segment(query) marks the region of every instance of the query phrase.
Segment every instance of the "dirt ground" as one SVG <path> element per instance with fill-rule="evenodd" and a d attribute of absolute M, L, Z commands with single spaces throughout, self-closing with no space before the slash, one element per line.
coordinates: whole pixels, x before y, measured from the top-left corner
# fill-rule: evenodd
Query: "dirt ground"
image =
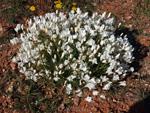
<path fill-rule="evenodd" d="M 127 83 L 128 83 L 126 87 L 122 88 L 113 88 L 111 92 L 100 91 L 100 93 L 98 96 L 93 96 L 93 102 L 88 102 L 83 99 L 87 96 L 92 96 L 92 91 L 86 92 L 82 98 L 76 97 L 72 98 L 73 102 L 71 107 L 66 107 L 62 104 L 59 108 L 59 112 L 70 113 L 70 112 L 75 113 L 91 113 L 89 112 L 96 113 L 150 113 L 150 54 L 149 50 L 150 44 L 150 17 L 147 15 L 140 12 L 136 9 L 137 5 L 136 0 L 108 0 L 106 1 L 100 2 L 96 4 L 96 8 L 99 13 L 103 13 L 104 11 L 108 12 L 112 12 L 112 13 L 118 21 L 116 22 L 121 22 L 124 27 L 118 30 L 117 34 L 121 34 L 122 32 L 128 36 L 131 43 L 135 48 L 134 57 L 135 55 L 135 61 L 131 65 L 135 67 L 135 71 L 132 76 L 126 76 Z M 1 78 L 0 85 L 0 113 L 21 113 L 11 109 L 13 107 L 15 99 L 11 95 L 7 96 L 5 92 L 13 90 L 14 85 L 16 80 L 10 81 L 8 80 L 4 81 L 6 72 L 13 72 L 16 68 L 16 64 L 11 62 L 11 58 L 16 55 L 17 52 L 20 45 L 14 46 L 4 39 L 0 39 L 0 78 Z M 6 35 L 10 32 L 14 32 L 12 28 L 16 25 L 10 25 L 4 20 L 0 20 L 0 35 Z M 106 99 L 100 98 L 100 94 L 105 94 L 106 94 Z M 21 24 L 24 21 L 20 20 Z M 150 4 L 149 7 L 150 9 Z M 4 84 L 5 81 L 5 86 Z"/>

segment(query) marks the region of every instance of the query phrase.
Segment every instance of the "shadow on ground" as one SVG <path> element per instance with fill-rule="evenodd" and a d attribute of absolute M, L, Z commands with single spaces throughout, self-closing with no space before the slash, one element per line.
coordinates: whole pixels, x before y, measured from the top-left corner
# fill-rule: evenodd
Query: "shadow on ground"
<path fill-rule="evenodd" d="M 137 30 L 132 30 L 132 31 L 127 28 L 119 28 L 121 29 L 117 29 L 115 33 L 117 34 L 115 35 L 121 35 L 119 34 L 123 33 L 123 37 L 122 35 L 123 38 L 126 34 L 128 38 L 130 43 L 134 48 L 133 55 L 135 57 L 134 61 L 131 65 L 133 68 L 134 66 L 135 72 L 138 72 L 142 66 L 140 63 L 147 55 L 148 51 L 149 53 L 149 48 L 140 44 L 136 39 L 137 36 L 139 35 Z M 132 106 L 131 107 L 128 113 L 150 113 L 150 92 L 145 92 L 147 93 L 147 97 L 143 99 L 143 100 L 136 103 Z M 136 76 L 132 77 L 136 79 L 138 77 Z"/>
<path fill-rule="evenodd" d="M 132 30 L 132 31 L 127 28 L 123 28 L 125 27 L 118 29 L 115 31 L 115 35 L 119 35 L 123 33 L 123 37 L 122 35 L 123 38 L 126 34 L 127 36 L 127 37 L 130 43 L 134 48 L 133 55 L 135 58 L 132 64 L 131 65 L 133 68 L 134 66 L 135 72 L 136 72 L 140 71 L 139 70 L 142 66 L 140 65 L 140 61 L 144 61 L 142 60 L 148 55 L 146 54 L 150 51 L 149 50 L 146 46 L 141 45 L 136 39 L 137 36 L 139 35 L 137 30 Z"/>
<path fill-rule="evenodd" d="M 131 107 L 128 113 L 150 113 L 150 95 L 144 99 L 143 100 L 138 102 Z"/>

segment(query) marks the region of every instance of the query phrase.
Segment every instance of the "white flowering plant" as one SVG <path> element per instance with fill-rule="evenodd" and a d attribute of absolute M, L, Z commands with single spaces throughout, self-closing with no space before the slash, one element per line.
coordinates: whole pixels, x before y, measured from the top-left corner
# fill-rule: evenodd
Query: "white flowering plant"
<path fill-rule="evenodd" d="M 115 36 L 114 18 L 110 18 L 110 13 L 106 18 L 106 11 L 101 16 L 97 12 L 93 13 L 92 17 L 89 17 L 87 12 L 83 14 L 78 7 L 76 11 L 71 10 L 68 15 L 58 11 L 51 13 L 44 14 L 46 16 L 33 17 L 33 19 L 28 20 L 28 26 L 25 30 L 22 24 L 18 24 L 15 29 L 16 32 L 23 31 L 18 36 L 9 41 L 13 44 L 21 43 L 18 55 L 12 59 L 12 62 L 18 63 L 19 71 L 25 75 L 29 79 L 33 79 L 36 83 L 42 77 L 46 77 L 50 81 L 54 82 L 56 84 L 64 83 L 63 84 L 67 94 L 77 94 L 78 96 L 82 96 L 83 90 L 84 88 L 88 88 L 90 90 L 94 89 L 93 95 L 97 95 L 96 88 L 100 87 L 104 90 L 109 90 L 112 85 L 126 76 L 128 72 L 133 72 L 134 68 L 128 65 L 133 62 L 134 57 L 133 57 L 132 53 L 134 49 L 126 37 Z M 121 86 L 125 86 L 127 82 L 123 81 L 117 83 Z"/>

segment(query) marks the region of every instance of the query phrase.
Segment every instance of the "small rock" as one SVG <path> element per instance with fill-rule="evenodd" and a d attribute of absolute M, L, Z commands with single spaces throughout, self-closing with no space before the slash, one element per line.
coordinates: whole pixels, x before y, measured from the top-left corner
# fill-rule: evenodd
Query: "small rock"
<path fill-rule="evenodd" d="M 114 98 L 113 101 L 113 102 L 117 102 Z"/>
<path fill-rule="evenodd" d="M 7 102 L 10 103 L 11 103 L 11 97 L 9 95 L 6 99 Z"/>
<path fill-rule="evenodd" d="M 61 103 L 61 104 L 57 109 L 58 112 L 62 112 L 65 108 L 64 103 Z"/>
<path fill-rule="evenodd" d="M 16 67 L 17 63 L 13 62 L 12 61 L 10 65 L 13 71 L 17 68 Z"/>
<path fill-rule="evenodd" d="M 13 90 L 13 82 L 11 82 L 7 90 L 5 91 L 8 92 L 12 92 Z"/>
<path fill-rule="evenodd" d="M 127 16 L 126 19 L 129 20 L 133 17 L 131 16 Z"/>
<path fill-rule="evenodd" d="M 1 23 L 0 26 L 0 35 L 3 34 L 3 29 Z"/>
<path fill-rule="evenodd" d="M 74 103 L 77 107 L 79 105 L 80 99 L 79 97 L 76 97 L 72 100 L 74 100 Z"/>
<path fill-rule="evenodd" d="M 6 98 L 4 97 L 6 96 L 1 96 L 0 99 L 0 103 L 3 103 Z"/>
<path fill-rule="evenodd" d="M 5 100 L 2 104 L 3 107 L 6 107 L 7 106 L 7 102 Z"/>

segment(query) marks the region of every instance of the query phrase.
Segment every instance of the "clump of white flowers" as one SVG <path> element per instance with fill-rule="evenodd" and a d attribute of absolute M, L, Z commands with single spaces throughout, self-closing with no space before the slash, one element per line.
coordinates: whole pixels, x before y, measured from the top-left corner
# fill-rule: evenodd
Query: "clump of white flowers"
<path fill-rule="evenodd" d="M 21 24 L 18 24 L 15 29 L 17 33 L 20 30 L 24 31 L 17 37 L 13 38 L 10 42 L 13 44 L 21 43 L 18 55 L 11 60 L 18 63 L 20 72 L 25 74 L 26 77 L 35 81 L 38 81 L 39 76 L 47 76 L 51 80 L 55 82 L 63 81 L 64 86 L 66 89 L 66 93 L 69 94 L 73 93 L 73 91 L 79 95 L 77 96 L 82 96 L 82 89 L 86 87 L 90 90 L 92 89 L 96 90 L 99 85 L 104 90 L 108 90 L 112 86 L 114 82 L 118 81 L 126 76 L 127 72 L 133 72 L 134 68 L 127 65 L 132 62 L 134 58 L 132 54 L 133 48 L 128 41 L 127 37 L 115 36 L 114 32 L 116 29 L 114 26 L 114 18 L 106 18 L 106 14 L 105 11 L 102 15 L 98 15 L 98 12 L 94 13 L 92 17 L 89 17 L 87 12 L 83 14 L 79 8 L 75 11 L 71 10 L 67 16 L 63 12 L 49 13 L 45 14 L 45 16 L 33 17 L 33 20 L 30 19 L 28 22 L 28 28 L 25 30 Z M 125 86 L 126 82 L 124 81 L 120 83 L 120 86 Z M 95 90 L 94 95 L 99 94 Z M 73 85 L 77 83 L 77 86 Z"/>

